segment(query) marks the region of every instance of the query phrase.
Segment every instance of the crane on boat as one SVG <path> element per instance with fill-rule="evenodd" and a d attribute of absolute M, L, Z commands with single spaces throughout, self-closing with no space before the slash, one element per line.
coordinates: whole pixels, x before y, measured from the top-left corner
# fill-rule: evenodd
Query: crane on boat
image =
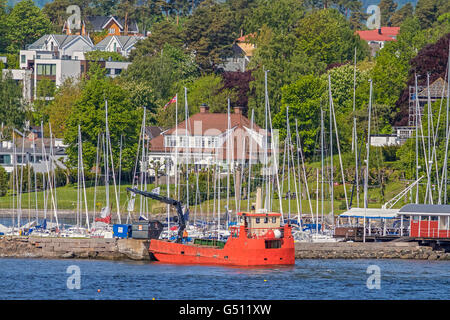
<path fill-rule="evenodd" d="M 127 190 L 132 192 L 138 194 L 173 206 L 176 208 L 178 219 L 178 225 L 179 225 L 177 238 L 176 241 L 177 243 L 181 243 L 183 238 L 183 233 L 186 227 L 185 219 L 183 213 L 182 209 L 183 205 L 180 201 L 151 192 L 142 191 L 136 188 L 129 188 L 128 186 Z"/>

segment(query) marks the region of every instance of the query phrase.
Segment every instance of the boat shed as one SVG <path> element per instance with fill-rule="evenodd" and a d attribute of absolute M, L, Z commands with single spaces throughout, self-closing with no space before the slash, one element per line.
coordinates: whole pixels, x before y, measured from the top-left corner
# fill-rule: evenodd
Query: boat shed
<path fill-rule="evenodd" d="M 410 237 L 425 238 L 429 238 L 450 239 L 450 205 L 413 204 L 407 204 L 398 211 L 401 218 L 405 217 L 410 219 Z"/>

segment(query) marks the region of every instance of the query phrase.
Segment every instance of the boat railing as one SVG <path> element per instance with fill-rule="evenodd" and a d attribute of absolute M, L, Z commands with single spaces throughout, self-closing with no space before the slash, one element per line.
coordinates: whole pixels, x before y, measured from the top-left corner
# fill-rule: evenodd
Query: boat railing
<path fill-rule="evenodd" d="M 247 234 L 247 238 L 256 239 L 260 238 L 264 238 L 268 239 L 270 238 L 274 239 L 279 238 L 283 238 L 284 236 L 284 227 L 267 227 L 265 228 L 245 228 L 245 230 Z M 230 229 L 231 237 L 235 238 L 239 237 L 241 229 L 239 226 L 237 227 L 232 226 L 234 227 L 230 227 Z"/>

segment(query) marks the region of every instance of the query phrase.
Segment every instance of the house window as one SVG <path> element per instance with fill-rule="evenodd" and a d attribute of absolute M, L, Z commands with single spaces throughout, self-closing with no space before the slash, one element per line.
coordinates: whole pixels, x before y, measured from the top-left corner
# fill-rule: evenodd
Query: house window
<path fill-rule="evenodd" d="M 21 55 L 21 62 L 22 64 L 26 62 L 26 56 L 25 55 Z"/>
<path fill-rule="evenodd" d="M 17 163 L 24 163 L 24 160 L 26 160 L 26 157 L 22 156 L 23 155 L 18 155 L 17 158 Z"/>
<path fill-rule="evenodd" d="M 56 65 L 54 64 L 37 64 L 37 75 L 45 75 L 52 76 L 56 75 Z"/>
<path fill-rule="evenodd" d="M 109 34 L 115 34 L 115 29 L 114 28 L 110 28 L 109 30 Z"/>
<path fill-rule="evenodd" d="M 11 155 L 0 155 L 0 164 L 11 164 Z"/>
<path fill-rule="evenodd" d="M 115 74 L 118 75 L 121 73 L 122 69 L 115 69 Z"/>
<path fill-rule="evenodd" d="M 116 52 L 117 50 L 117 45 L 115 42 L 113 45 L 113 51 Z"/>
<path fill-rule="evenodd" d="M 195 147 L 202 147 L 202 137 L 195 137 Z"/>
<path fill-rule="evenodd" d="M 111 74 L 111 69 L 110 68 L 106 68 L 106 74 L 109 75 Z"/>

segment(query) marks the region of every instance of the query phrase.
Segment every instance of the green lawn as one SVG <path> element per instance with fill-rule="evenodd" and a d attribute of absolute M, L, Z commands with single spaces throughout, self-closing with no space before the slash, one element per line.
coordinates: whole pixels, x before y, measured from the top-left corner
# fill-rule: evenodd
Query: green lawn
<path fill-rule="evenodd" d="M 60 187 L 56 189 L 56 196 L 58 209 L 72 210 L 76 211 L 77 205 L 77 188 L 75 184 L 70 186 Z M 398 182 L 389 184 L 386 188 L 384 200 L 383 202 L 379 188 L 369 188 L 369 207 L 379 207 L 404 189 L 404 183 Z M 213 213 L 217 213 L 218 201 L 216 198 L 216 207 L 214 210 L 214 200 L 210 199 L 197 206 L 190 204 L 192 215 L 197 214 L 199 217 L 208 212 Z M 335 198 L 334 205 L 334 211 L 337 215 L 345 210 L 345 201 L 342 184 L 334 187 Z M 22 210 L 30 209 L 34 210 L 36 196 L 34 192 L 22 194 Z M 106 188 L 102 186 L 97 187 L 96 206 L 96 212 L 106 205 Z M 148 212 L 161 213 L 166 212 L 166 205 L 155 200 L 147 199 Z M 124 213 L 127 209 L 127 195 L 126 188 L 131 185 L 122 185 L 120 189 L 120 211 Z M 94 187 L 86 188 L 87 203 L 90 213 L 94 208 Z M 13 197 L 10 195 L 0 197 L 0 208 L 13 208 Z M 311 205 L 314 213 L 316 213 L 317 203 L 315 198 L 316 184 L 309 184 L 309 189 L 311 196 Z M 110 201 L 113 212 L 116 212 L 116 202 L 114 186 L 109 186 Z M 331 205 L 328 194 L 328 186 L 324 185 L 325 196 L 324 207 L 324 214 L 328 213 Z M 37 199 L 38 209 L 44 209 L 44 196 L 43 192 L 37 192 Z M 311 212 L 309 203 L 307 199 L 301 200 L 302 213 L 307 214 Z M 298 203 L 296 199 L 290 199 L 291 214 L 296 215 L 298 211 Z M 280 202 L 277 196 L 273 200 L 272 211 L 280 211 Z M 227 202 L 226 197 L 222 196 L 219 207 L 224 214 Z M 289 209 L 289 201 L 283 198 L 281 202 L 283 208 L 283 212 L 287 213 Z M 240 211 L 247 211 L 247 200 L 242 200 L 240 204 Z M 230 196 L 230 209 L 234 212 L 236 207 L 236 203 L 233 197 Z M 134 212 L 139 212 L 141 197 L 137 197 L 135 203 L 135 208 Z M 360 186 L 360 207 L 363 207 L 363 186 Z M 346 185 L 347 192 L 347 196 L 350 202 L 352 185 Z M 52 201 L 49 194 L 47 209 L 52 209 Z M 160 185 L 162 194 L 166 194 L 166 185 Z M 250 200 L 250 206 L 255 200 L 255 195 L 253 191 Z M 403 199 L 397 203 L 396 208 L 401 207 L 404 203 Z M 356 207 L 356 190 L 352 205 Z M 295 188 L 291 180 L 291 192 L 295 192 Z M 285 194 L 287 190 L 287 183 L 285 183 L 283 193 Z M 152 190 L 155 185 L 148 185 L 148 190 Z M 319 214 L 321 211 L 320 194 L 319 196 Z M 173 192 L 173 185 L 171 185 L 171 192 Z M 301 187 L 305 190 L 305 186 Z"/>

